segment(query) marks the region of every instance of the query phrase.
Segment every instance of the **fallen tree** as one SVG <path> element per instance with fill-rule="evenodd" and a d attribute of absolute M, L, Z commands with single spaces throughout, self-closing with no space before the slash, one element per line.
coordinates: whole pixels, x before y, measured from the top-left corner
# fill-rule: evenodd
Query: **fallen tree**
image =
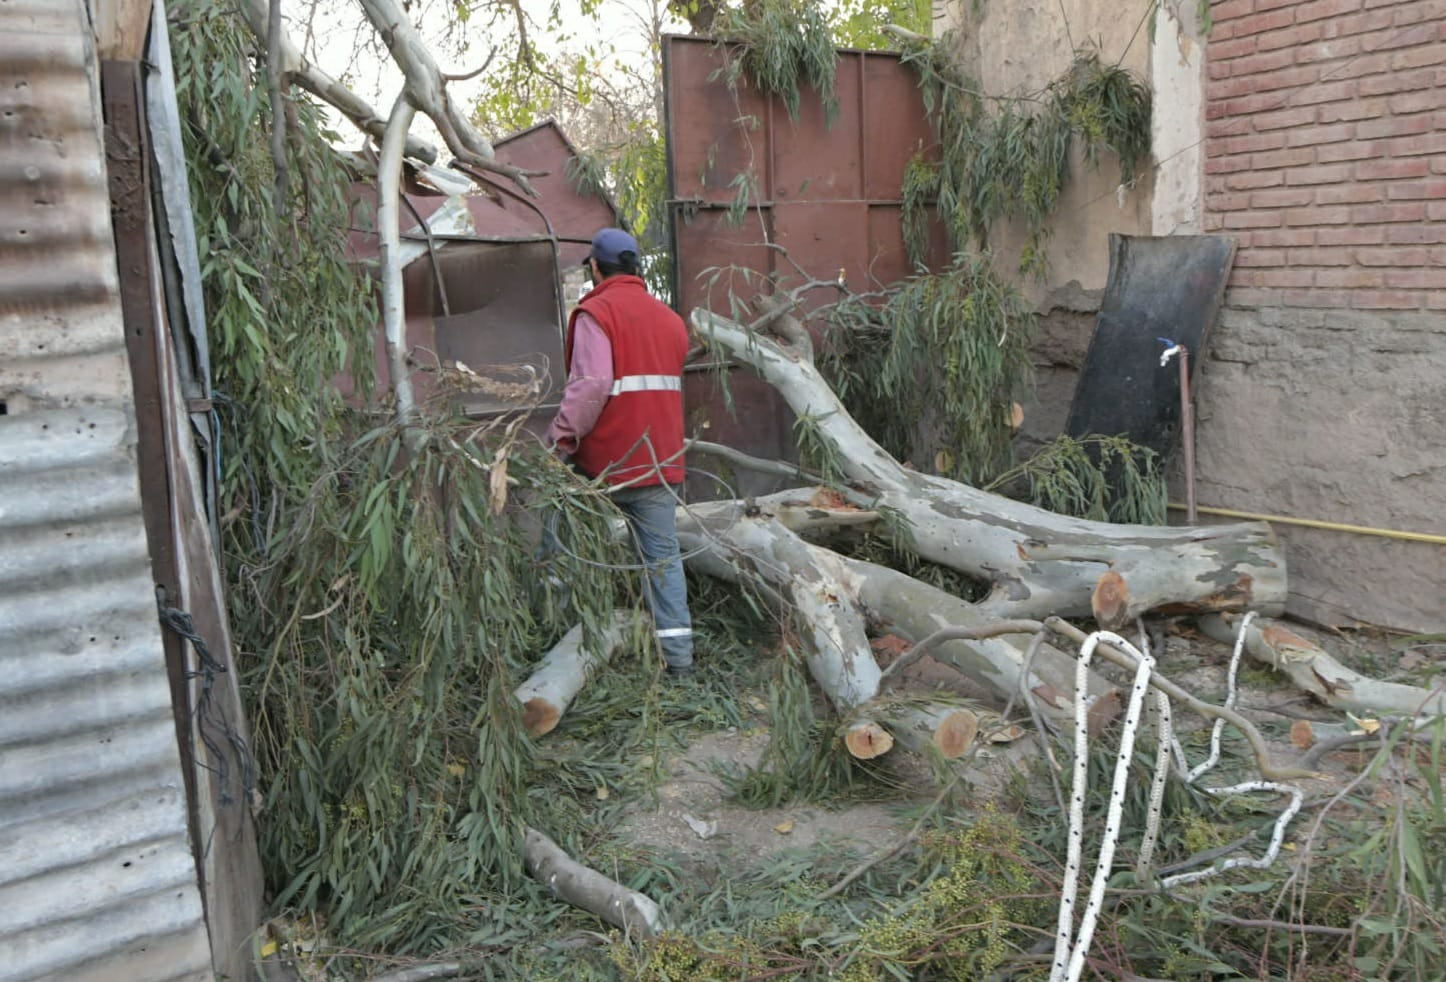
<path fill-rule="evenodd" d="M 820 438 L 831 444 L 847 479 L 876 505 L 893 509 L 908 525 L 912 548 L 920 557 L 988 582 L 992 592 L 977 608 L 993 617 L 1085 616 L 1091 614 L 1091 598 L 1102 573 L 1117 573 L 1128 593 L 1128 617 L 1151 611 L 1176 614 L 1255 610 L 1271 616 L 1282 612 L 1286 595 L 1286 557 L 1266 523 L 1176 528 L 1113 525 L 1061 516 L 953 481 L 908 470 L 891 456 L 856 423 L 815 367 L 809 347 L 759 333 L 701 308 L 691 314 L 699 340 L 753 369 L 781 393 L 796 415 L 813 420 Z"/>

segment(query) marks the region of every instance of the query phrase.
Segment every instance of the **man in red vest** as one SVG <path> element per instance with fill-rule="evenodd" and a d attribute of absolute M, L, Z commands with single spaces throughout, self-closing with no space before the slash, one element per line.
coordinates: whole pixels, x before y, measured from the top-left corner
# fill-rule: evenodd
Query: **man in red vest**
<path fill-rule="evenodd" d="M 606 228 L 595 234 L 587 263 L 594 285 L 571 316 L 565 346 L 568 379 L 559 409 L 546 437 L 586 475 L 607 482 L 612 497 L 627 518 L 647 573 L 647 592 L 657 636 L 670 674 L 687 675 L 694 671 L 692 630 L 674 517 L 684 479 L 682 373 L 689 345 L 685 323 L 673 310 L 651 296 L 638 273 L 640 251 L 635 238 L 620 229 Z"/>

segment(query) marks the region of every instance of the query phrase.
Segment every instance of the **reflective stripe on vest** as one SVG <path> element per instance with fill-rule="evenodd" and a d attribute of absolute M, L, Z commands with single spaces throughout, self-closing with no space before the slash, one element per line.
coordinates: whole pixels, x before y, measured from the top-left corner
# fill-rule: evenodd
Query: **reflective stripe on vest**
<path fill-rule="evenodd" d="M 615 380 L 609 394 L 613 396 L 629 392 L 652 391 L 681 391 L 681 380 L 680 376 L 664 375 L 634 375 L 623 377 Z"/>

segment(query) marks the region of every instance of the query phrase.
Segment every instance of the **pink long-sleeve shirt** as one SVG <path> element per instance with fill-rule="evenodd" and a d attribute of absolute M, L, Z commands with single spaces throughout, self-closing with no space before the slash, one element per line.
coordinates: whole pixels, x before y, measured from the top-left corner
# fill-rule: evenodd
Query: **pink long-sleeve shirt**
<path fill-rule="evenodd" d="M 572 359 L 568 378 L 559 408 L 546 433 L 546 439 L 564 453 L 575 453 L 580 439 L 590 433 L 608 400 L 614 380 L 611 344 L 600 326 L 592 316 L 584 311 L 577 314 L 573 323 Z"/>

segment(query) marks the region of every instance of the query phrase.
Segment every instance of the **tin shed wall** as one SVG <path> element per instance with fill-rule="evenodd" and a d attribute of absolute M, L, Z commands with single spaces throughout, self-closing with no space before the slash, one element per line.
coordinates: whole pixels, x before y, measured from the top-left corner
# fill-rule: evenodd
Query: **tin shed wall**
<path fill-rule="evenodd" d="M 0 952 L 0 979 L 210 979 L 211 959 L 188 832 L 180 761 L 156 609 L 136 471 L 136 432 L 122 326 L 89 28 L 79 0 L 9 0 L 0 6 L 0 447 Z"/>

